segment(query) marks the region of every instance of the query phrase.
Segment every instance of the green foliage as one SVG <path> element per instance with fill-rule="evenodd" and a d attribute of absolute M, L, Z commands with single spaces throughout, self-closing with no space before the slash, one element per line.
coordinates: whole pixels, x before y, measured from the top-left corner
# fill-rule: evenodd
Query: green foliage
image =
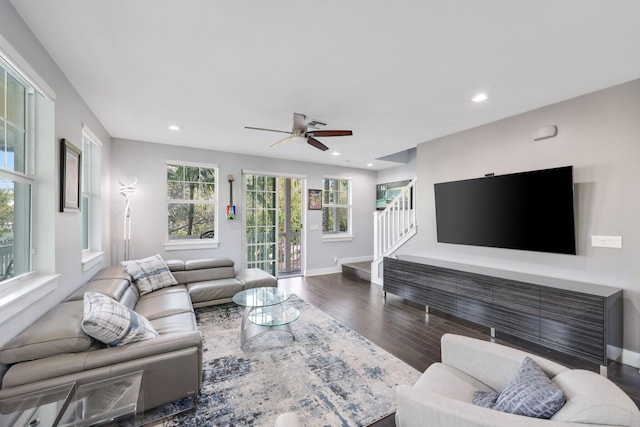
<path fill-rule="evenodd" d="M 0 238 L 4 238 L 11 237 L 13 234 L 14 208 L 14 203 L 13 190 L 6 188 L 0 188 Z"/>
<path fill-rule="evenodd" d="M 215 206 L 209 202 L 215 199 L 215 178 L 216 170 L 212 168 L 182 165 L 167 165 L 167 185 L 168 197 L 170 201 L 168 218 L 169 238 L 183 238 L 198 237 L 205 231 L 215 230 Z"/>

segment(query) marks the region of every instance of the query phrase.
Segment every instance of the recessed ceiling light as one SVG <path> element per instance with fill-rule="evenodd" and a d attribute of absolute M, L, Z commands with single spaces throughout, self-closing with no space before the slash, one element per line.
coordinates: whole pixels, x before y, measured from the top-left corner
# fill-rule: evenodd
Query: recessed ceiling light
<path fill-rule="evenodd" d="M 472 98 L 473 103 L 474 102 L 477 103 L 485 101 L 489 98 L 488 97 L 485 93 L 480 93 L 476 95 Z"/>
<path fill-rule="evenodd" d="M 169 128 L 169 130 L 174 131 L 180 131 L 180 127 L 176 125 L 171 125 L 167 128 Z"/>
<path fill-rule="evenodd" d="M 337 156 L 341 155 L 341 153 L 336 151 L 335 151 L 331 153 L 333 156 Z"/>
<path fill-rule="evenodd" d="M 373 167 L 373 163 L 369 163 L 368 162 L 367 167 Z"/>

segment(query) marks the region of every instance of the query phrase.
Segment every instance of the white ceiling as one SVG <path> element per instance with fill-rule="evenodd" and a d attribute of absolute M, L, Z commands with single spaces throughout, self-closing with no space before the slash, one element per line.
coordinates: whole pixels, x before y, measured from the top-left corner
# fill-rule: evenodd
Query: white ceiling
<path fill-rule="evenodd" d="M 396 164 L 377 159 L 408 149 L 422 142 L 640 77 L 640 0 L 324 0 L 225 0 L 10 0 L 112 137 L 363 168 L 370 162 L 376 171 Z M 332 149 L 324 153 L 300 141 L 270 149 L 284 135 L 243 129 L 245 125 L 290 130 L 294 111 L 328 124 L 327 129 L 352 129 L 352 137 L 318 138 Z M 470 98 L 482 90 L 491 97 L 483 104 L 470 103 Z M 183 128 L 178 133 L 167 130 L 171 123 Z M 333 150 L 343 153 L 332 157 Z"/>

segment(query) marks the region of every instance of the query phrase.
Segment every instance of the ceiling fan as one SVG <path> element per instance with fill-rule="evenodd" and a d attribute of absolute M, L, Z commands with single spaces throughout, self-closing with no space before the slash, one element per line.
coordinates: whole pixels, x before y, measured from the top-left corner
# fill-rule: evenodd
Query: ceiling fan
<path fill-rule="evenodd" d="M 291 131 L 287 131 L 254 127 L 244 126 L 248 129 L 275 132 L 288 134 L 291 135 L 271 145 L 272 148 L 291 141 L 295 138 L 304 138 L 308 144 L 323 151 L 330 149 L 314 137 L 318 137 L 351 136 L 353 134 L 351 130 L 318 130 L 317 127 L 325 126 L 327 124 L 313 120 L 305 124 L 306 118 L 304 114 L 294 113 L 293 118 L 293 126 Z"/>

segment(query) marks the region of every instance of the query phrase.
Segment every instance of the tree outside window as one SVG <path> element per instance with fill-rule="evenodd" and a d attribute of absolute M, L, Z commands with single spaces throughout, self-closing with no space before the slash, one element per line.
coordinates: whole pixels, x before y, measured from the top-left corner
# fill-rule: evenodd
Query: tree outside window
<path fill-rule="evenodd" d="M 213 165 L 202 165 L 172 162 L 167 162 L 168 219 L 168 234 L 169 240 L 178 240 L 208 238 L 215 238 L 215 214 L 217 198 L 216 191 L 217 166 Z"/>

